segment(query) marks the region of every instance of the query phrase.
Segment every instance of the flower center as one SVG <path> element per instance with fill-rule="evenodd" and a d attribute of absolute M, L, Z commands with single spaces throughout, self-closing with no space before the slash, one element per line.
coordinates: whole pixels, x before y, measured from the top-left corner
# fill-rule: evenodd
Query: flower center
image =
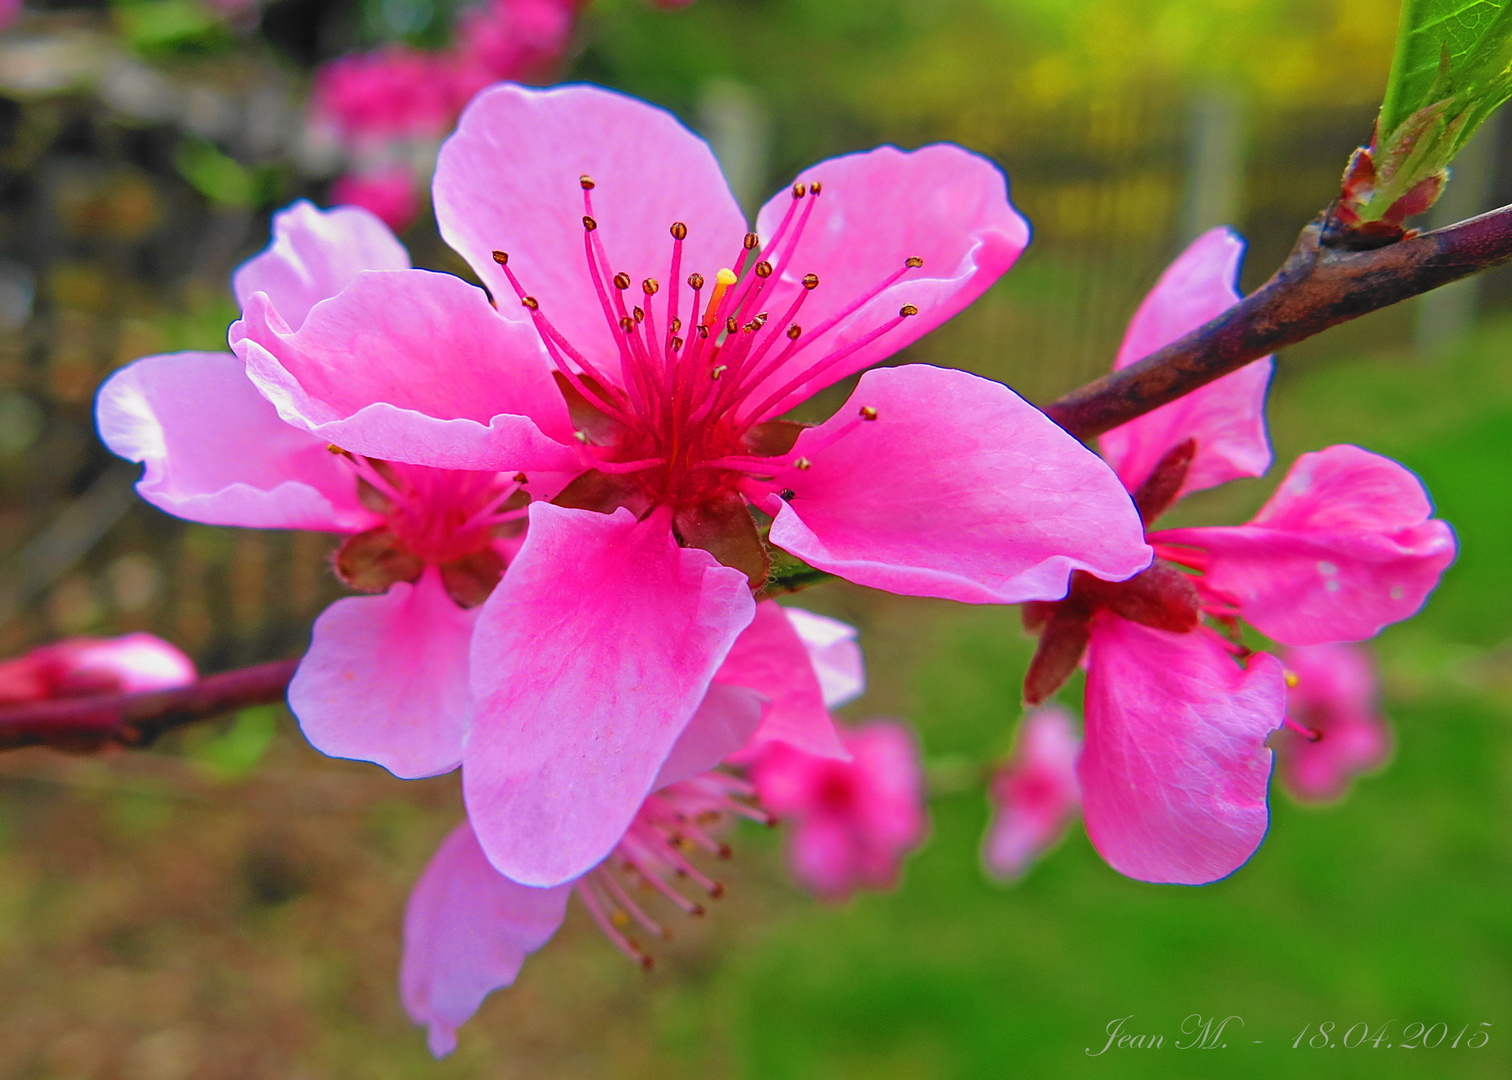
<path fill-rule="evenodd" d="M 923 263 L 916 257 L 808 330 L 799 321 L 807 299 L 820 285 L 818 274 L 805 273 L 777 318 L 769 308 L 778 284 L 796 270 L 795 258 L 822 189 L 820 182 L 794 184 L 791 203 L 769 241 L 747 232 L 732 262 L 708 276 L 696 269 L 683 278 L 687 224 L 671 223 L 670 283 L 646 276 L 636 285 L 630 273 L 612 270 L 593 209 L 594 180 L 582 176 L 584 253 L 588 275 L 616 346 L 617 357 L 588 357 L 559 332 L 516 276 L 504 251 L 493 256 L 531 316 L 554 362 L 590 470 L 616 481 L 594 480 L 599 489 L 614 491 L 612 506 L 625 505 L 642 515 L 658 504 L 681 510 L 718 503 L 733 496 L 766 497 L 774 467 L 803 464 L 786 460 L 800 427 L 771 420 L 794 392 L 918 313 L 913 305 L 842 346 L 832 348 L 832 331 L 875 297 Z"/>
<path fill-rule="evenodd" d="M 438 566 L 446 589 L 462 607 L 480 605 L 501 577 L 505 564 L 497 543 L 523 535 L 528 497 L 521 491 L 524 475 L 509 477 L 499 473 L 449 470 L 370 459 L 333 446 L 328 448 L 349 464 L 357 481 L 359 498 L 367 508 L 385 517 L 385 523 L 349 538 L 337 553 L 336 571 L 348 585 L 365 592 L 383 592 L 397 581 L 416 582 L 427 565 Z"/>

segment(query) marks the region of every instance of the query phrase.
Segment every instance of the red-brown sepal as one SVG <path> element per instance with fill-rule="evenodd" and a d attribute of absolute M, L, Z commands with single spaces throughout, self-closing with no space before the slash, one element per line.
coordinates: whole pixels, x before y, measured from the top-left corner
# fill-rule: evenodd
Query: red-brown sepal
<path fill-rule="evenodd" d="M 424 569 L 424 562 L 410 551 L 396 535 L 384 525 L 348 537 L 337 551 L 334 560 L 335 571 L 342 581 L 359 592 L 382 593 L 397 581 L 412 582 L 418 580 Z"/>
<path fill-rule="evenodd" d="M 706 500 L 677 511 L 673 523 L 675 533 L 684 546 L 705 549 L 721 563 L 745 572 L 754 591 L 760 589 L 767 579 L 770 569 L 770 559 L 745 500 L 737 494 L 731 493 L 714 499 Z"/>
<path fill-rule="evenodd" d="M 1196 438 L 1190 438 L 1168 450 L 1132 497 L 1144 524 L 1148 526 L 1167 510 L 1176 499 L 1188 475 L 1197 450 Z"/>
<path fill-rule="evenodd" d="M 440 570 L 443 585 L 447 592 L 458 605 L 465 609 L 476 607 L 482 604 L 501 580 L 505 567 L 502 557 L 491 548 L 484 548 L 441 565 Z"/>
<path fill-rule="evenodd" d="M 1077 604 L 1061 602 L 1045 623 L 1039 642 L 1025 678 L 1024 699 L 1029 705 L 1039 705 L 1053 695 L 1069 678 L 1080 662 L 1090 638 L 1091 611 Z"/>

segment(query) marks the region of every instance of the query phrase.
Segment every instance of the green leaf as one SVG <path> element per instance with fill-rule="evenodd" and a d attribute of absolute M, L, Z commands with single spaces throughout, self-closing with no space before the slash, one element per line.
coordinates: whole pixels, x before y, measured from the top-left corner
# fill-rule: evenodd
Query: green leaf
<path fill-rule="evenodd" d="M 1403 0 L 1396 51 L 1380 118 L 1380 136 L 1386 136 L 1420 109 L 1453 96 L 1462 98 L 1461 105 L 1472 112 L 1487 114 L 1512 93 L 1507 71 L 1512 58 L 1512 0 Z"/>
<path fill-rule="evenodd" d="M 213 778 L 225 781 L 238 779 L 250 773 L 260 762 L 276 734 L 279 708 L 273 704 L 244 709 L 238 713 L 228 729 L 219 734 L 198 733 L 186 743 L 186 752 L 202 766 Z"/>

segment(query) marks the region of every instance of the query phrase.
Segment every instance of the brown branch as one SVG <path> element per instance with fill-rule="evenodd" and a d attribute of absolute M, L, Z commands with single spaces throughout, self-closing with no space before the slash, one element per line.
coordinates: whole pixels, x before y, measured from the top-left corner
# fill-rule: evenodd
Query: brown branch
<path fill-rule="evenodd" d="M 189 685 L 169 690 L 40 701 L 0 707 L 0 751 L 38 745 L 75 752 L 92 752 L 110 745 L 141 748 L 174 728 L 250 706 L 282 701 L 299 660 L 281 660 L 204 677 Z"/>
<path fill-rule="evenodd" d="M 1460 223 L 1371 250 L 1352 251 L 1319 243 L 1327 211 L 1304 229 L 1287 261 L 1263 286 L 1218 317 L 1188 335 L 1133 364 L 1067 394 L 1045 408 L 1045 412 L 1069 432 L 1083 439 L 1100 434 L 1176 399 L 1248 363 L 1314 335 L 1330 327 L 1512 260 L 1512 205 Z"/>
<path fill-rule="evenodd" d="M 1348 320 L 1512 260 L 1512 210 L 1512 205 L 1458 224 L 1364 252 L 1320 244 L 1327 212 L 1305 228 L 1287 261 L 1261 288 L 1195 332 L 1123 369 L 1055 400 L 1044 411 L 1071 433 L 1085 439 L 1132 420 L 1254 360 Z M 36 702 L 0 708 L 0 751 L 38 744 L 84 753 L 110 745 L 142 747 L 174 728 L 249 706 L 282 701 L 298 660 L 284 660 L 209 676 L 177 690 Z M 799 567 L 773 591 L 795 591 L 830 576 Z"/>

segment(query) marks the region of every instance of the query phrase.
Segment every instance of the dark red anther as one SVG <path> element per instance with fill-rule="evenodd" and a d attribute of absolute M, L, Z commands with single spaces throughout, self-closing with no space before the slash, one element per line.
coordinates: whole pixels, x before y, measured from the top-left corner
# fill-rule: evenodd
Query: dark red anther
<path fill-rule="evenodd" d="M 758 234 L 749 232 L 744 237 L 743 245 L 746 250 L 754 250 L 760 245 L 760 239 Z"/>
<path fill-rule="evenodd" d="M 685 223 L 679 221 L 673 223 L 670 228 L 670 233 L 675 240 L 681 241 L 687 238 L 688 228 Z"/>
<path fill-rule="evenodd" d="M 631 279 L 627 273 L 620 272 L 615 274 L 613 281 L 614 286 L 621 291 L 627 290 L 631 284 Z"/>
<path fill-rule="evenodd" d="M 772 263 L 762 260 L 757 263 L 754 269 L 758 277 L 763 278 L 770 277 L 773 271 Z"/>
<path fill-rule="evenodd" d="M 505 251 L 495 250 L 492 253 L 492 258 L 498 265 L 503 266 L 507 265 L 509 257 Z"/>
<path fill-rule="evenodd" d="M 585 174 L 580 176 L 579 181 L 580 185 L 583 190 L 592 190 L 596 185 L 594 180 L 589 176 Z"/>
<path fill-rule="evenodd" d="M 582 218 L 582 223 L 586 231 L 593 232 L 597 227 L 597 221 L 592 217 L 585 214 Z"/>
<path fill-rule="evenodd" d="M 817 274 L 809 273 L 802 278 L 802 285 L 807 290 L 814 290 L 819 284 L 819 278 Z"/>
<path fill-rule="evenodd" d="M 700 274 L 695 272 L 689 275 L 687 282 L 690 287 L 696 291 L 703 288 L 705 281 L 704 277 Z"/>

